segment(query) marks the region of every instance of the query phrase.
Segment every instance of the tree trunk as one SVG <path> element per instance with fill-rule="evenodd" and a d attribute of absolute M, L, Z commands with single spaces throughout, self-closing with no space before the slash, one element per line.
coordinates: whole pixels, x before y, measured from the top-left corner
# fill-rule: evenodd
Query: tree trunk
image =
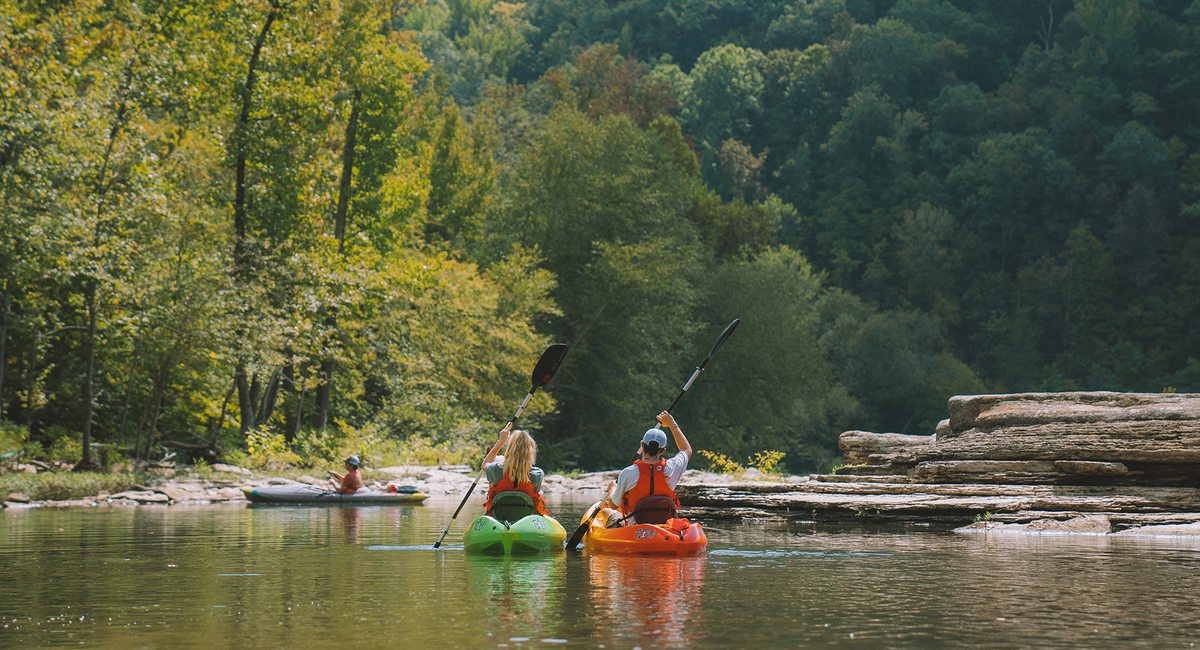
<path fill-rule="evenodd" d="M 293 356 L 289 350 L 287 356 L 288 360 L 285 364 L 282 370 L 281 383 L 281 388 L 294 394 L 296 400 L 302 399 L 300 392 L 296 389 L 295 378 L 295 370 Z M 287 410 L 285 399 L 285 440 L 289 445 L 293 442 L 299 430 L 300 424 L 298 413 L 294 413 Z"/>
<path fill-rule="evenodd" d="M 236 388 L 236 383 L 231 383 L 230 387 L 226 394 L 222 404 L 219 416 L 214 420 L 210 420 L 209 429 L 209 436 L 208 440 L 209 448 L 215 452 L 217 450 L 220 433 L 223 429 L 228 405 Z"/>
<path fill-rule="evenodd" d="M 234 131 L 235 165 L 235 192 L 234 209 L 235 241 L 235 262 L 238 271 L 245 271 L 246 239 L 246 185 L 247 153 L 246 148 L 248 137 L 247 131 L 252 107 L 253 91 L 257 78 L 257 68 L 261 51 L 280 10 L 280 6 L 273 2 L 259 35 L 254 43 L 248 65 L 247 73 L 242 90 L 240 113 Z"/>
<path fill-rule="evenodd" d="M 26 398 L 25 427 L 31 438 L 34 432 L 35 416 L 35 411 L 34 396 L 36 392 L 37 382 L 37 365 L 38 355 L 37 351 L 40 344 L 40 333 L 35 329 L 33 336 L 33 340 L 29 350 L 29 356 L 27 364 L 28 380 L 28 386 Z"/>
<path fill-rule="evenodd" d="M 352 94 L 350 115 L 346 126 L 338 200 L 334 217 L 334 234 L 338 242 L 338 251 L 339 257 L 343 254 L 349 203 L 353 194 L 353 172 L 356 150 L 356 135 L 359 113 L 360 90 L 355 89 Z M 320 364 L 319 376 L 320 382 L 317 389 L 317 427 L 323 431 L 328 424 L 329 406 L 331 395 L 334 360 L 327 356 Z M 337 319 L 336 309 L 331 309 L 326 319 L 326 324 L 331 332 L 335 331 Z"/>
<path fill-rule="evenodd" d="M 82 440 L 82 460 L 74 467 L 75 471 L 94 470 L 96 466 L 91 450 L 93 416 L 96 326 L 95 279 L 89 281 L 90 286 L 87 298 L 87 326 L 85 372 L 83 391 L 84 409 Z"/>
<path fill-rule="evenodd" d="M 169 362 L 164 362 L 156 373 L 154 387 L 151 400 L 153 406 L 148 429 L 148 433 L 142 458 L 149 459 L 152 447 L 157 437 L 157 428 L 165 397 L 166 387 L 169 380 Z"/>
<path fill-rule="evenodd" d="M 1043 5 L 1047 11 L 1046 15 L 1040 18 L 1040 23 L 1039 36 L 1042 41 L 1043 49 L 1047 51 L 1051 50 L 1055 19 L 1053 8 L 1053 0 L 1043 0 Z"/>
<path fill-rule="evenodd" d="M 343 152 L 342 169 L 339 186 L 339 196 L 335 216 L 335 236 L 339 244 L 338 250 L 339 254 L 343 252 L 348 211 L 348 206 L 353 194 L 353 170 L 356 152 L 356 135 L 359 116 L 359 103 L 361 96 L 360 90 L 354 89 L 351 101 L 351 111 L 345 131 L 345 142 Z"/>
<path fill-rule="evenodd" d="M 239 361 L 236 367 L 234 379 L 237 390 L 240 415 L 240 431 L 243 435 L 256 426 L 254 405 L 244 363 Z"/>
<path fill-rule="evenodd" d="M 3 293 L 0 299 L 0 423 L 5 419 L 4 383 L 7 358 L 7 350 L 6 345 L 8 337 L 8 325 L 11 308 L 11 292 L 10 283 L 5 279 Z"/>
<path fill-rule="evenodd" d="M 329 406 L 331 391 L 332 373 L 334 364 L 331 359 L 327 358 L 322 360 L 319 368 L 318 375 L 320 382 L 316 388 L 317 414 L 315 425 L 322 431 L 326 428 L 328 422 Z M 334 321 L 332 315 L 328 321 Z"/>
<path fill-rule="evenodd" d="M 280 381 L 280 370 L 276 369 L 272 374 L 264 393 L 257 417 L 257 421 L 261 423 L 267 422 L 272 414 L 275 407 Z"/>
<path fill-rule="evenodd" d="M 97 296 L 99 288 L 97 279 L 93 276 L 87 279 L 85 300 L 87 313 L 85 374 L 83 391 L 84 409 L 82 444 L 82 459 L 74 469 L 78 471 L 93 470 L 97 467 L 92 455 L 91 444 L 94 409 L 94 388 L 97 326 Z M 92 233 L 93 237 L 93 249 L 99 255 L 104 233 L 103 220 L 109 186 L 109 171 L 115 146 L 128 117 L 128 97 L 132 83 L 135 56 L 126 63 L 123 79 L 113 122 L 108 133 L 108 137 L 94 189 L 96 200 Z"/>
<path fill-rule="evenodd" d="M 257 69 L 262 48 L 281 9 L 279 4 L 272 2 L 270 10 L 253 45 L 245 79 L 241 92 L 241 105 L 233 136 L 235 167 L 234 223 L 235 229 L 234 254 L 234 273 L 235 285 L 244 286 L 250 282 L 249 252 L 247 246 L 246 203 L 247 139 L 252 107 L 253 91 L 257 76 Z M 236 365 L 234 378 L 236 383 L 241 417 L 240 429 L 243 434 L 255 427 L 255 401 L 248 383 L 245 360 L 239 358 Z M 235 332 L 237 343 L 241 343 L 243 333 L 239 325 L 239 331 Z"/>

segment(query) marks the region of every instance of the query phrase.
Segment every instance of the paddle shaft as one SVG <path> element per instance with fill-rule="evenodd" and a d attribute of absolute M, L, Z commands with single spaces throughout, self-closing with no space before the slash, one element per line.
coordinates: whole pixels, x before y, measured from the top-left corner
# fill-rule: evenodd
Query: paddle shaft
<path fill-rule="evenodd" d="M 681 388 L 666 410 L 669 414 L 688 391 L 699 376 L 716 351 L 740 323 L 740 317 L 731 322 L 719 336 L 707 355 L 696 368 Z M 566 549 L 570 552 L 576 548 L 592 522 L 603 506 L 603 498 L 591 515 L 581 525 L 567 542 Z M 641 458 L 640 453 L 632 459 L 634 463 Z M 654 426 L 658 425 L 657 419 Z"/>
<path fill-rule="evenodd" d="M 461 512 L 486 470 L 486 465 L 481 463 L 481 468 L 471 485 L 453 514 L 451 519 L 434 545 L 435 549 L 440 548 L 440 546 L 458 516 Z M 538 387 L 534 386 L 527 394 L 518 407 L 516 413 L 506 426 L 514 426 Z"/>

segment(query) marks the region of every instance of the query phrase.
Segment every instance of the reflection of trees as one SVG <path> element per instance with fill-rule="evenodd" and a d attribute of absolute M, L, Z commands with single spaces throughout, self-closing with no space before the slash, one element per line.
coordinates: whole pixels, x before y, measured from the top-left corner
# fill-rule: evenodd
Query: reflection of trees
<path fill-rule="evenodd" d="M 701 597 L 707 560 L 704 556 L 682 557 L 648 557 L 613 555 L 591 555 L 587 560 L 593 595 L 597 638 L 629 634 L 662 642 L 693 644 L 704 636 L 702 619 L 703 605 Z"/>

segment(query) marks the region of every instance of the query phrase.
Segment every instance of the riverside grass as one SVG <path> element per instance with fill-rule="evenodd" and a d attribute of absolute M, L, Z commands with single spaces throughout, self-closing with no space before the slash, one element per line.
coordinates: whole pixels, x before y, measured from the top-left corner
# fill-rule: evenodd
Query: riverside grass
<path fill-rule="evenodd" d="M 93 497 L 100 494 L 110 494 L 132 489 L 143 484 L 148 479 L 147 475 L 136 473 L 61 472 L 40 472 L 36 474 L 21 472 L 0 473 L 0 500 L 5 500 L 10 493 L 22 493 L 34 501 L 43 501 L 47 500 L 60 501 Z"/>

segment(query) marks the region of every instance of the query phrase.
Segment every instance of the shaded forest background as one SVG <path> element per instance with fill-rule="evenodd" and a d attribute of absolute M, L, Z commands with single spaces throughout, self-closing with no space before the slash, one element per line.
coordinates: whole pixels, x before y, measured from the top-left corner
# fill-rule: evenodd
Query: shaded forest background
<path fill-rule="evenodd" d="M 1200 3 L 1193 0 L 621 0 L 464 0 L 19 1 L 0 9 L 0 440 L 40 453 L 78 456 L 86 466 L 119 457 L 158 457 L 166 448 L 198 456 L 326 462 L 351 449 L 378 460 L 474 457 L 528 388 L 528 371 L 547 342 L 573 346 L 549 393 L 538 395 L 527 419 L 549 467 L 612 467 L 622 462 L 724 325 L 738 315 L 744 322 L 676 413 L 695 446 L 742 457 L 763 449 L 782 450 L 793 470 L 826 469 L 836 459 L 836 433 L 849 428 L 928 433 L 955 393 L 1071 389 L 1200 391 Z"/>

